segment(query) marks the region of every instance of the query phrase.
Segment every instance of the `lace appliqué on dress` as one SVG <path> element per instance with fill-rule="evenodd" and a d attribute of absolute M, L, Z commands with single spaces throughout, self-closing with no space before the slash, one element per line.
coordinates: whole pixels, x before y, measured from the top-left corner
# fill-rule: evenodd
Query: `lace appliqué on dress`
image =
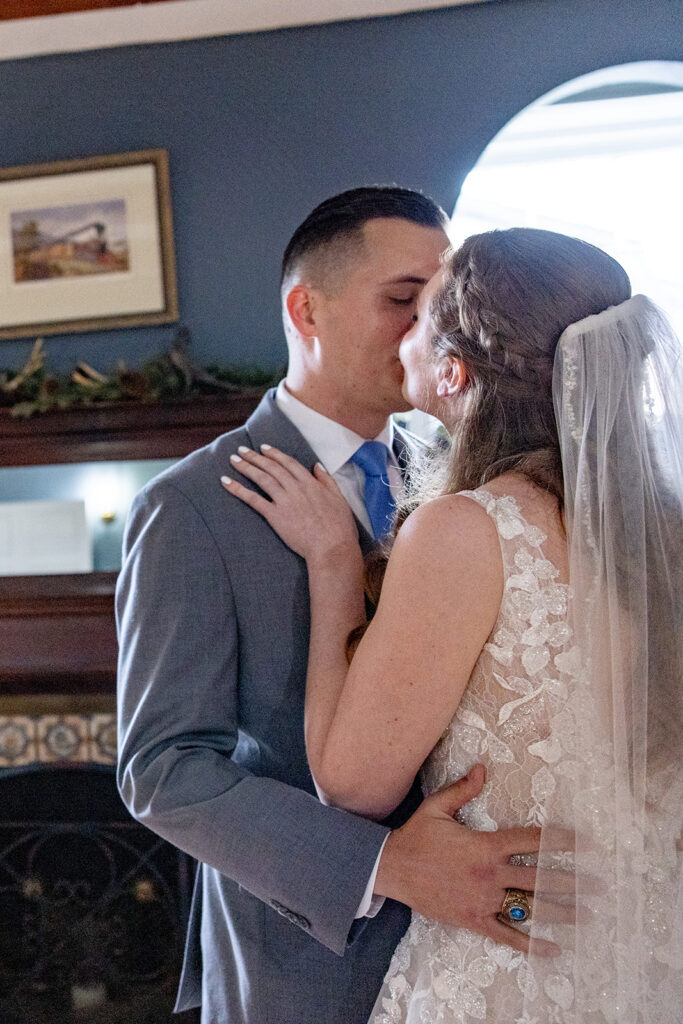
<path fill-rule="evenodd" d="M 427 794 L 464 775 L 477 760 L 488 764 L 487 783 L 481 795 L 462 809 L 458 818 L 471 828 L 490 831 L 509 826 L 544 824 L 544 804 L 556 785 L 556 769 L 568 770 L 566 746 L 572 731 L 562 714 L 568 690 L 581 667 L 567 620 L 568 585 L 557 582 L 560 570 L 543 555 L 544 532 L 525 521 L 513 496 L 496 497 L 482 490 L 462 493 L 481 504 L 496 525 L 500 541 L 505 581 L 503 598 L 495 627 L 477 662 L 456 715 L 422 769 L 422 785 Z M 533 1024 L 523 1007 L 538 1004 L 541 1024 L 568 1024 L 572 998 L 560 965 L 549 990 L 541 992 L 524 955 L 464 929 L 450 928 L 413 914 L 412 925 L 397 948 L 370 1024 L 470 1024 L 481 1021 Z"/>

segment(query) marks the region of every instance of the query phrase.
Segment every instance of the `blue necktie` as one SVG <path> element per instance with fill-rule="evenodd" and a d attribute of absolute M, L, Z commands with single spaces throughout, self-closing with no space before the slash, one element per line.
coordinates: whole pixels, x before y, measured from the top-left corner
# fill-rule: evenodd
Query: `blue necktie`
<path fill-rule="evenodd" d="M 364 502 L 370 521 L 375 539 L 381 540 L 389 533 L 393 525 L 395 503 L 390 489 L 387 470 L 388 448 L 380 441 L 366 441 L 349 460 L 359 466 L 365 474 Z"/>

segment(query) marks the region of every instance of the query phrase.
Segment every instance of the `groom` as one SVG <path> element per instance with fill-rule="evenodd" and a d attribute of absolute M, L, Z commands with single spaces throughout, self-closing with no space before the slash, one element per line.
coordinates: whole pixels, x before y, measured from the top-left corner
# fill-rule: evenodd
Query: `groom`
<path fill-rule="evenodd" d="M 413 319 L 417 294 L 439 266 L 439 255 L 447 245 L 445 213 L 423 195 L 400 188 L 362 188 L 322 202 L 295 232 L 283 258 L 283 315 L 290 359 L 286 381 L 266 396 L 244 427 L 222 436 L 159 476 L 137 496 L 129 518 L 117 599 L 119 633 L 120 791 L 133 816 L 200 861 L 177 1010 L 202 1004 L 202 1024 L 366 1024 L 393 950 L 408 924 L 410 906 L 431 917 L 477 930 L 523 949 L 524 938 L 495 920 L 507 886 L 528 888 L 528 870 L 508 865 L 509 855 L 537 849 L 536 830 L 489 833 L 471 832 L 451 820 L 452 813 L 478 793 L 483 781 L 480 770 L 419 806 L 419 793 L 400 812 L 393 829 L 319 803 L 304 754 L 303 707 L 308 647 L 309 616 L 306 565 L 244 504 L 228 500 L 219 482 L 240 446 L 276 445 L 311 468 L 318 458 L 334 474 L 357 517 L 361 547 L 367 551 L 382 528 L 377 506 L 391 494 L 372 493 L 373 467 L 354 456 L 368 438 L 381 442 L 379 475 L 397 488 L 409 439 L 389 421 L 390 413 L 406 408 L 397 346 Z"/>

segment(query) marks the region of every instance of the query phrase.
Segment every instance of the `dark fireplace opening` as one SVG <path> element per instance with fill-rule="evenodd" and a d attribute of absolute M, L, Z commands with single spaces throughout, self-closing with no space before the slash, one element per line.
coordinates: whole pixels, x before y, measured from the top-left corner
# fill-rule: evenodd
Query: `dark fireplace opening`
<path fill-rule="evenodd" d="M 192 860 L 132 820 L 117 794 L 113 767 L 92 764 L 75 765 L 36 764 L 0 771 L 0 1023 L 5 1024 L 166 1024 L 196 1021 L 196 1014 L 172 1015 L 179 973 L 194 867 Z"/>

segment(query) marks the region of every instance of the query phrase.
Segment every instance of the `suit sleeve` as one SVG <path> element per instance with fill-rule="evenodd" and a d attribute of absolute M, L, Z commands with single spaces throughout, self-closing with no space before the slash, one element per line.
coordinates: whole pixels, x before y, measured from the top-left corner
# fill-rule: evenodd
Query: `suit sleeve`
<path fill-rule="evenodd" d="M 210 531 L 192 502 L 173 483 L 157 482 L 135 498 L 124 541 L 124 562 L 117 589 L 117 620 L 120 650 L 118 684 L 119 730 L 118 784 L 124 802 L 135 818 L 171 843 L 230 878 L 313 935 L 319 941 L 340 955 L 363 926 L 353 919 L 388 829 L 375 823 L 322 804 L 305 792 L 277 780 L 251 775 L 231 759 L 239 736 L 237 702 L 239 639 L 229 575 Z"/>

